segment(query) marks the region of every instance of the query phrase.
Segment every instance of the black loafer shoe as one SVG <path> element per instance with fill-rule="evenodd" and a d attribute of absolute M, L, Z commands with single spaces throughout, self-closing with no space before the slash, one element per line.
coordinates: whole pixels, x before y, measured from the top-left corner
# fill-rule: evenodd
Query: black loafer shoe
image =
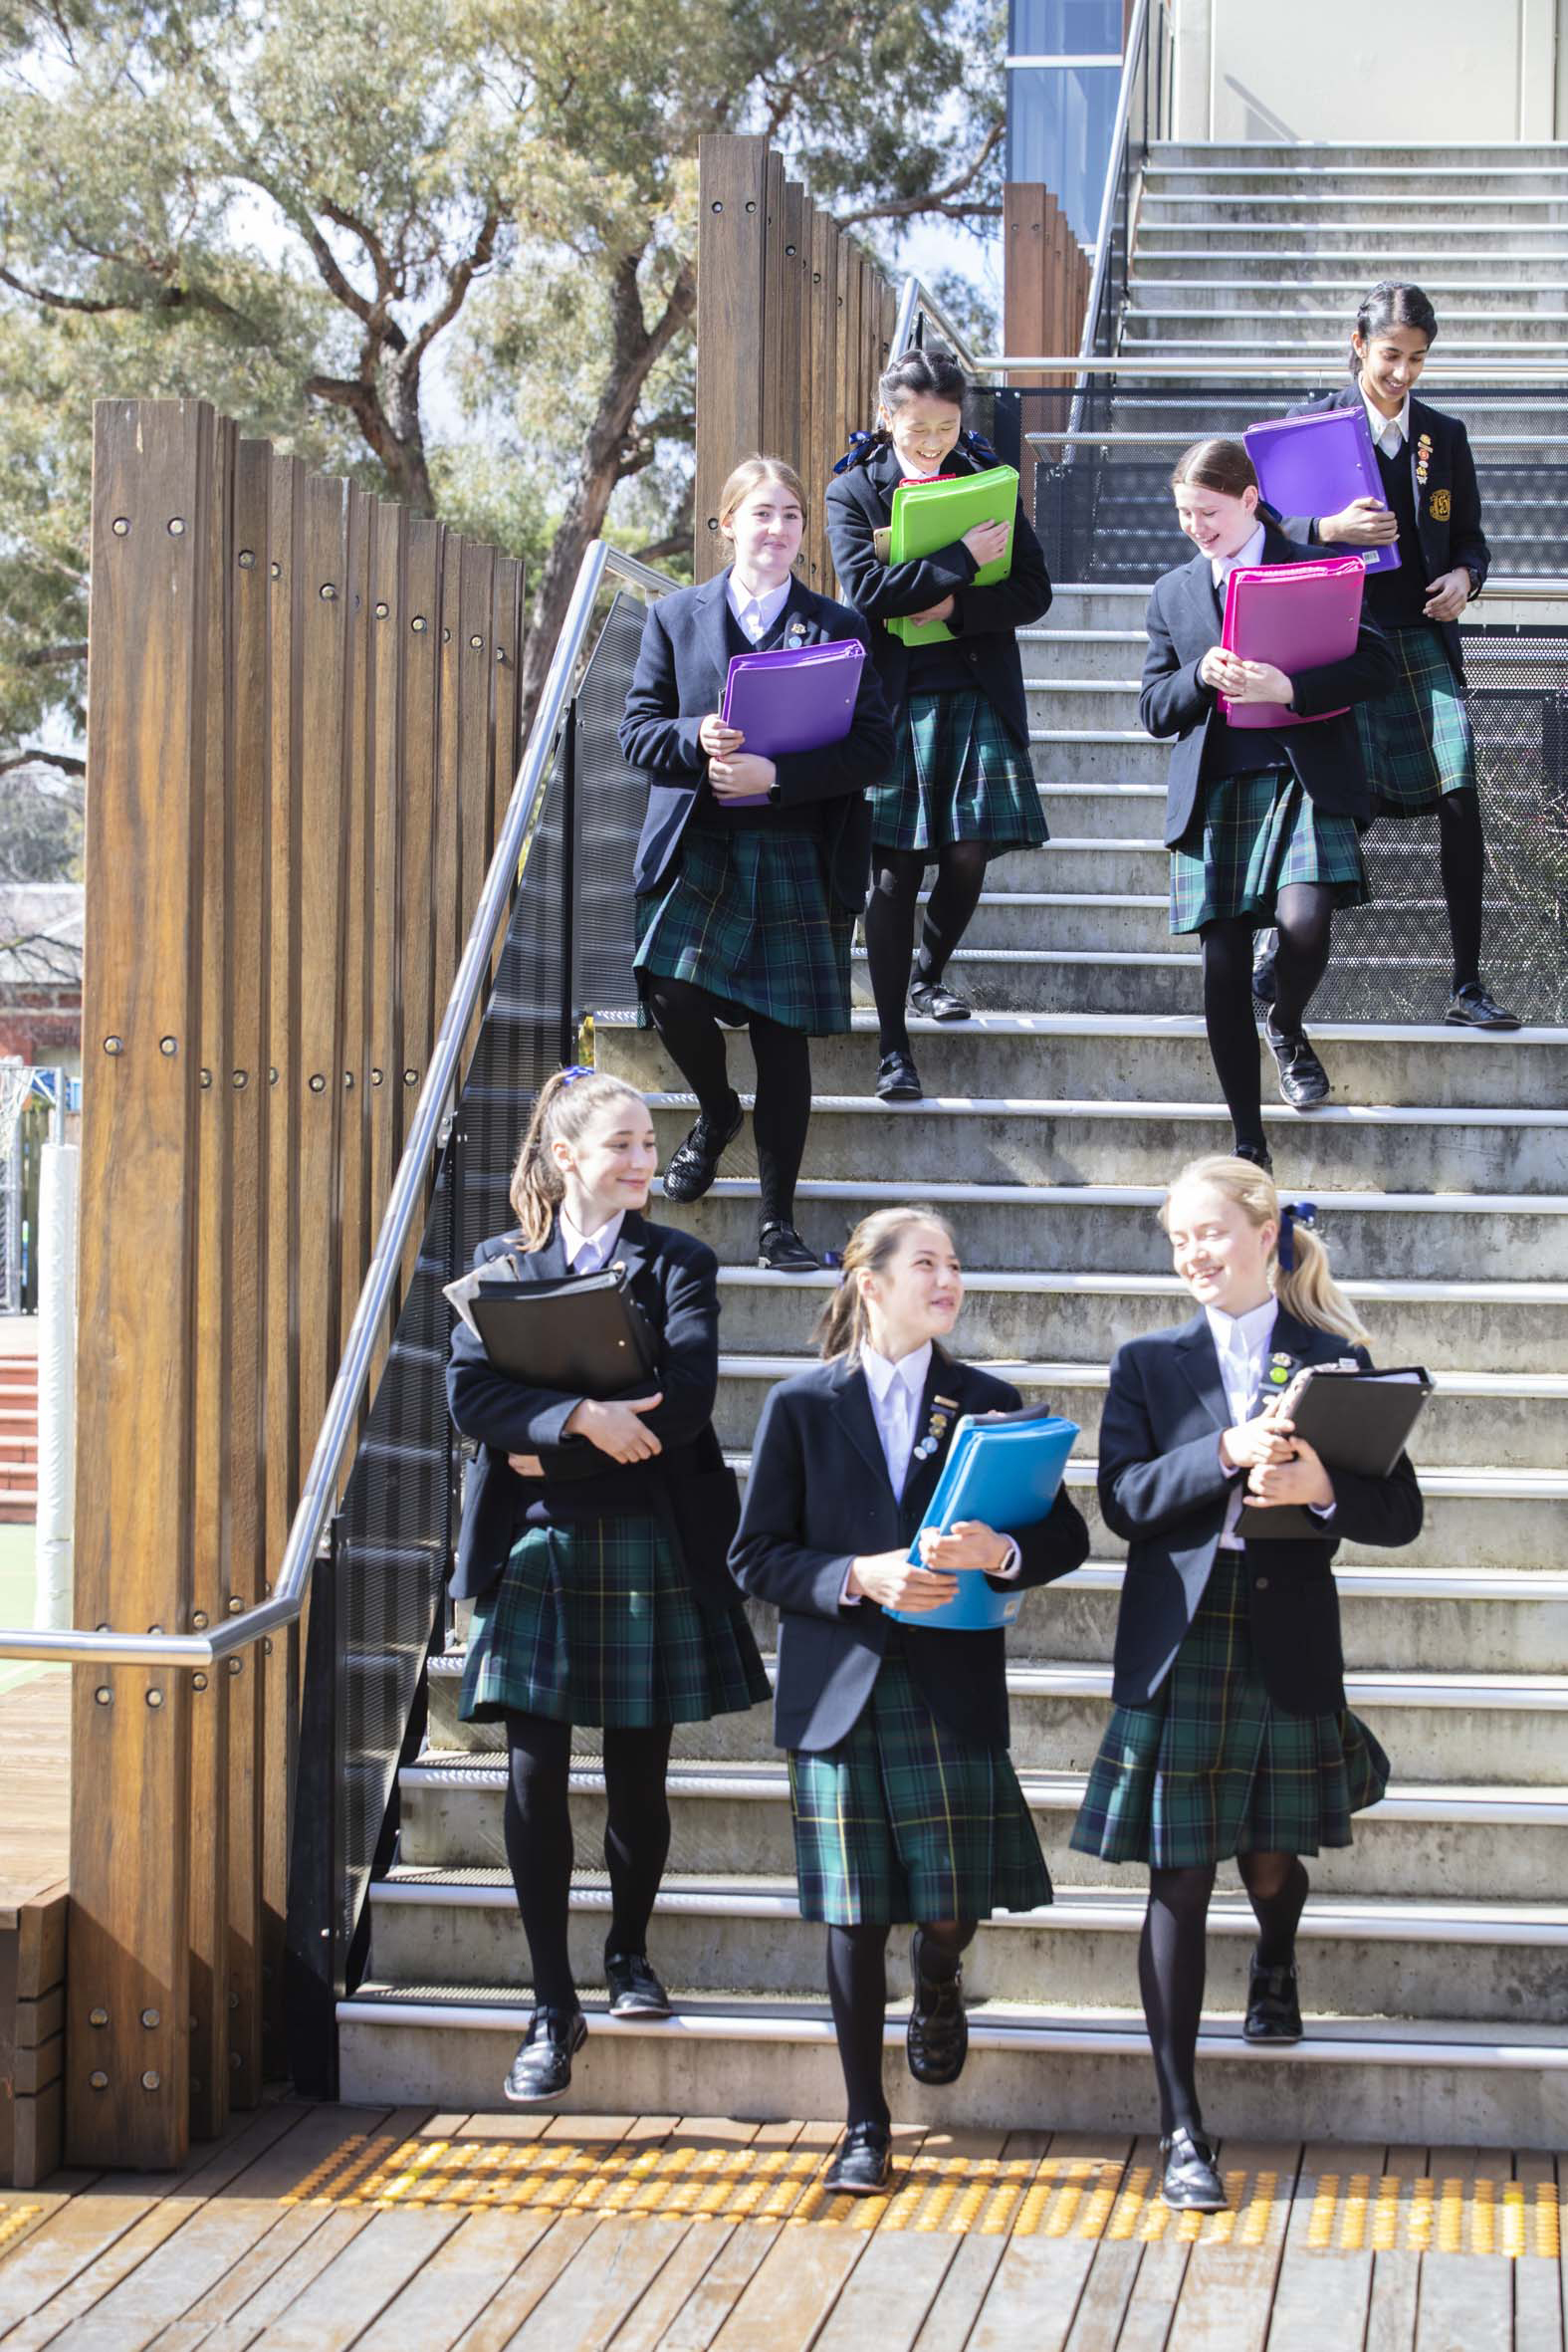
<path fill-rule="evenodd" d="M 1248 1998 L 1242 2032 L 1248 2043 L 1293 2043 L 1304 2037 L 1295 1965 L 1262 1968 L 1254 1955 L 1250 1963 Z"/>
<path fill-rule="evenodd" d="M 814 1272 L 820 1270 L 822 1261 L 811 1251 L 792 1224 L 773 1223 L 762 1228 L 759 1237 L 759 1266 L 772 1271 L 790 1273 Z"/>
<path fill-rule="evenodd" d="M 906 2033 L 906 2053 L 910 2073 L 918 2082 L 933 2086 L 949 2085 L 959 2077 L 967 2060 L 968 2026 L 962 1996 L 962 1968 L 948 1982 L 927 1979 L 921 1971 L 922 1934 L 917 1928 L 911 1941 L 911 1969 L 914 1980 L 914 1999 Z"/>
<path fill-rule="evenodd" d="M 923 1097 L 923 1089 L 914 1060 L 909 1054 L 894 1052 L 882 1058 L 879 1063 L 876 1087 L 877 1098 L 884 1101 L 917 1100 Z"/>
<path fill-rule="evenodd" d="M 572 2060 L 587 2038 L 587 2026 L 579 2006 L 568 2011 L 538 2007 L 503 2086 L 507 2102 L 526 2106 L 560 2096 L 570 2084 Z"/>
<path fill-rule="evenodd" d="M 1257 1167 L 1266 1174 L 1273 1174 L 1273 1163 L 1266 1145 L 1247 1142 L 1236 1142 L 1233 1147 L 1233 1156 Z"/>
<path fill-rule="evenodd" d="M 714 1183 L 723 1152 L 739 1133 L 744 1122 L 744 1111 L 738 1095 L 732 1097 L 733 1109 L 727 1119 L 713 1120 L 705 1112 L 700 1115 L 679 1147 L 673 1153 L 663 1176 L 664 1197 L 678 1203 L 692 1203 L 702 1197 Z"/>
<path fill-rule="evenodd" d="M 908 996 L 908 1008 L 918 1015 L 942 1022 L 956 1022 L 970 1019 L 973 1009 L 969 1002 L 956 994 L 941 982 L 930 982 L 916 979 L 911 981 Z"/>
<path fill-rule="evenodd" d="M 1160 2143 L 1165 2165 L 1162 2183 L 1162 2197 L 1167 2206 L 1178 2211 L 1214 2212 L 1226 2210 L 1228 2200 L 1215 2163 L 1214 2151 L 1201 2135 L 1182 2127 Z"/>
<path fill-rule="evenodd" d="M 825 2188 L 832 2193 L 853 2196 L 869 2196 L 881 2193 L 888 2187 L 891 2178 L 890 2135 L 870 2124 L 858 2124 L 849 2128 L 825 2176 Z"/>
<path fill-rule="evenodd" d="M 1500 1007 L 1479 982 L 1470 982 L 1455 993 L 1445 1017 L 1446 1024 L 1502 1032 L 1516 1031 L 1523 1026 L 1520 1018 Z"/>
<path fill-rule="evenodd" d="M 1275 986 L 1274 954 L 1271 946 L 1259 953 L 1252 967 L 1251 987 L 1254 1003 L 1265 1008 L 1271 1007 L 1274 1000 Z"/>
<path fill-rule="evenodd" d="M 1271 1021 L 1264 1024 L 1265 1039 L 1276 1059 L 1281 1097 L 1290 1106 L 1299 1109 L 1310 1107 L 1324 1100 L 1330 1092 L 1330 1081 L 1321 1061 L 1303 1032 L 1286 1033 L 1276 1030 Z"/>
<path fill-rule="evenodd" d="M 604 1960 L 608 1996 L 608 2014 L 612 2017 L 666 2017 L 672 2014 L 672 2005 L 665 1988 L 644 1954 L 606 1954 Z"/>

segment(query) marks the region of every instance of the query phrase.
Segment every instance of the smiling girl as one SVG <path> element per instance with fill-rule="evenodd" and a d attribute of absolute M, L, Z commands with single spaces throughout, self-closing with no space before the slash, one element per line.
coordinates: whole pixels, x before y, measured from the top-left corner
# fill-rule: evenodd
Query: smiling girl
<path fill-rule="evenodd" d="M 773 1389 L 763 1411 L 733 1567 L 739 1584 L 780 1608 L 775 1733 L 788 1757 L 800 1916 L 827 1923 L 827 1980 L 847 2098 L 847 2131 L 827 2176 L 831 2190 L 871 2196 L 889 2181 L 890 2110 L 882 2085 L 887 1940 L 893 1923 L 917 1923 L 910 1952 L 915 1992 L 905 2046 L 915 2080 L 937 2086 L 957 2079 L 969 2045 L 962 1997 L 962 1952 L 993 1909 L 1027 1910 L 1051 1900 L 1049 1878 L 1009 1755 L 1004 1631 L 959 1631 L 895 1622 L 888 1609 L 920 1617 L 954 1597 L 958 1570 L 1037 1585 L 1070 1571 L 1088 1554 L 1087 1528 L 1063 1492 L 1045 1521 L 1011 1534 L 972 1521 L 922 1536 L 920 1565 L 908 1557 L 960 1416 L 1017 1408 L 1012 1387 L 945 1351 L 965 1294 L 954 1236 L 930 1209 L 879 1210 L 856 1227 L 845 1253 L 842 1280 L 817 1328 L 823 1362 Z"/>
<path fill-rule="evenodd" d="M 618 1265 L 657 1344 L 653 1392 L 613 1402 L 538 1389 L 497 1372 L 466 1322 L 455 1329 L 447 1377 L 450 1415 L 478 1452 L 467 1479 L 452 1593 L 476 1601 L 462 1696 L 464 1720 L 505 1724 L 510 1762 L 504 1836 L 531 1958 L 535 2012 L 504 2087 L 507 2100 L 528 2105 L 561 2094 L 586 2033 L 567 1947 L 573 1845 L 567 1801 L 572 1726 L 601 1726 L 611 1910 L 603 1957 L 611 2016 L 666 2016 L 670 1999 L 648 1960 L 645 1940 L 671 1837 L 665 1783 L 673 1725 L 746 1709 L 768 1695 L 768 1683 L 724 1556 L 736 1516 L 734 1486 L 712 1426 L 718 1367 L 717 1260 L 702 1242 L 643 1217 L 658 1158 L 652 1122 L 643 1098 L 621 1080 L 576 1068 L 555 1074 L 540 1093 L 511 1181 L 517 1227 L 480 1245 L 475 1265 L 509 1257 L 516 1280 L 554 1282 Z"/>
<path fill-rule="evenodd" d="M 1258 1925 L 1242 2031 L 1249 2042 L 1293 2042 L 1303 2034 L 1294 1941 L 1310 1882 L 1300 1856 L 1351 1843 L 1351 1815 L 1382 1798 L 1390 1767 L 1377 1740 L 1346 1708 L 1333 1555 L 1339 1542 L 1402 1546 L 1421 1530 L 1423 1499 L 1405 1456 L 1385 1480 L 1329 1469 L 1270 1399 L 1305 1365 L 1369 1360 L 1357 1314 L 1330 1275 L 1325 1247 L 1255 1164 L 1219 1155 L 1190 1163 L 1169 1190 L 1161 1215 L 1176 1272 L 1199 1306 L 1190 1322 L 1124 1344 L 1113 1359 L 1100 1433 L 1098 1483 L 1103 1521 L 1129 1543 L 1115 1642 L 1112 1710 L 1071 1839 L 1074 1848 L 1109 1862 L 1144 1861 L 1151 1883 L 1137 1969 L 1159 2089 L 1166 2203 L 1214 2211 L 1226 2203 L 1198 2103 L 1195 2062 L 1205 1981 L 1206 1920 L 1218 1864 L 1234 1856 Z M 1235 1524 L 1247 1505 L 1305 1507 L 1322 1523 L 1322 1541 L 1240 1537 Z"/>

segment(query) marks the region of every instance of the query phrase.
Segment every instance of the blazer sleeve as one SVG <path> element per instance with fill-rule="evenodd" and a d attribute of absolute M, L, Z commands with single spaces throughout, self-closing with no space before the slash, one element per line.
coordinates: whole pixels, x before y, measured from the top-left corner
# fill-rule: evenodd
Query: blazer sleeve
<path fill-rule="evenodd" d="M 744 1591 L 791 1612 L 837 1620 L 842 1617 L 841 1596 L 854 1553 L 830 1551 L 803 1543 L 807 1431 L 802 1404 L 777 1387 L 769 1395 L 759 1424 L 741 1524 L 730 1554 L 730 1571 Z"/>
<path fill-rule="evenodd" d="M 1216 706 L 1216 694 L 1200 676 L 1201 658 L 1185 665 L 1180 659 L 1162 608 L 1161 585 L 1157 584 L 1146 608 L 1147 648 L 1142 675 L 1139 710 L 1140 723 L 1153 737 L 1168 738 L 1183 734 L 1204 722 Z"/>
<path fill-rule="evenodd" d="M 971 584 L 979 567 L 962 539 L 917 560 L 897 565 L 886 564 L 876 556 L 873 543 L 874 523 L 859 494 L 860 486 L 843 477 L 830 484 L 826 496 L 827 531 L 834 565 L 844 597 L 861 615 L 882 620 L 919 613 Z"/>
<path fill-rule="evenodd" d="M 873 660 L 863 662 L 850 731 L 837 743 L 809 752 L 784 754 L 775 760 L 779 805 L 784 808 L 798 807 L 861 793 L 877 783 L 892 764 L 896 747 L 891 718 Z M 857 617 L 852 633 L 869 648 L 869 631 Z"/>
<path fill-rule="evenodd" d="M 1011 567 L 1006 579 L 989 586 L 972 585 L 955 589 L 955 609 L 948 625 L 958 634 L 971 636 L 990 632 L 1008 633 L 1037 621 L 1050 607 L 1052 591 L 1043 551 L 1019 499 L 1014 524 Z"/>
<path fill-rule="evenodd" d="M 650 1386 L 661 1394 L 661 1404 L 641 1419 L 666 1448 L 695 1440 L 712 1419 L 718 1381 L 720 1309 L 717 1285 L 718 1259 L 706 1244 L 695 1244 L 688 1254 L 665 1260 L 665 1319 L 659 1371 Z"/>
<path fill-rule="evenodd" d="M 1221 1461 L 1218 1429 L 1161 1452 L 1147 1386 L 1148 1356 L 1143 1349 L 1123 1347 L 1113 1356 L 1100 1430 L 1098 1488 L 1102 1517 L 1115 1532 L 1130 1540 L 1161 1532 L 1221 1503 L 1240 1473 L 1228 1472 Z"/>
<path fill-rule="evenodd" d="M 1459 425 L 1454 456 L 1453 509 L 1451 525 L 1451 553 L 1455 566 L 1462 566 L 1478 574 L 1476 593 L 1484 583 L 1490 568 L 1490 552 L 1482 530 L 1480 496 L 1473 458 L 1466 430 Z"/>
<path fill-rule="evenodd" d="M 635 667 L 617 737 L 628 764 L 657 776 L 661 782 L 676 789 L 697 790 L 706 776 L 707 760 L 698 740 L 702 717 L 681 717 L 675 652 L 661 604 L 655 602 L 647 612 Z"/>
<path fill-rule="evenodd" d="M 1420 1533 L 1424 1521 L 1424 1500 L 1409 1456 L 1403 1452 L 1392 1470 L 1384 1479 L 1342 1470 L 1328 1470 L 1335 1497 L 1334 1510 L 1325 1529 L 1336 1539 L 1392 1548 L 1410 1543 Z M 1351 1351 L 1365 1370 L 1374 1368 L 1369 1350 L 1358 1342 Z"/>
<path fill-rule="evenodd" d="M 1293 705 L 1306 718 L 1342 709 L 1347 704 L 1379 698 L 1392 690 L 1398 677 L 1397 660 L 1389 640 L 1375 622 L 1362 615 L 1355 649 L 1346 659 L 1292 674 Z"/>
<path fill-rule="evenodd" d="M 564 1425 L 581 1397 L 529 1386 L 494 1370 L 478 1337 L 460 1320 L 453 1333 L 446 1377 L 449 1412 L 459 1433 L 506 1453 L 538 1453 L 564 1445 Z M 583 1441 L 572 1441 L 586 1458 L 603 1463 L 604 1457 Z"/>
<path fill-rule="evenodd" d="M 1088 1528 L 1080 1512 L 1063 1489 L 1057 1496 L 1046 1519 L 1026 1529 L 1010 1532 L 1021 1552 L 1018 1574 L 1010 1579 L 994 1577 L 987 1579 L 1000 1591 L 1048 1583 L 1072 1571 L 1088 1557 L 1091 1545 Z"/>

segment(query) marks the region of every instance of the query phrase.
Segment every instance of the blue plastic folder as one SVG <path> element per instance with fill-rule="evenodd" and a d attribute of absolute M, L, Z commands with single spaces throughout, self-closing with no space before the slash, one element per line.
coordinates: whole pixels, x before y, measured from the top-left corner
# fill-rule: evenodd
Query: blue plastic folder
<path fill-rule="evenodd" d="M 1008 1533 L 1038 1523 L 1048 1515 L 1060 1486 L 1079 1426 L 1048 1412 L 1030 1410 L 1020 1415 L 990 1419 L 964 1416 L 955 1427 L 950 1452 L 920 1528 L 947 1531 L 958 1522 L 974 1520 Z M 959 1571 L 959 1591 L 952 1601 L 935 1610 L 919 1613 L 888 1611 L 897 1621 L 917 1627 L 980 1631 L 1011 1625 L 1021 1610 L 1022 1591 L 996 1588 L 981 1569 Z M 920 1563 L 919 1532 L 908 1557 Z"/>

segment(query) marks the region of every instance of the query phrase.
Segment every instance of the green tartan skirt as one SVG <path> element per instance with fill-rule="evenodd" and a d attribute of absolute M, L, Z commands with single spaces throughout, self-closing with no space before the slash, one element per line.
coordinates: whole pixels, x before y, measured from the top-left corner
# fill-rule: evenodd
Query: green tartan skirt
<path fill-rule="evenodd" d="M 739 1028 L 755 1013 L 812 1037 L 841 1034 L 850 1030 L 850 960 L 855 914 L 833 897 L 818 834 L 798 828 L 729 830 L 691 824 L 683 835 L 676 865 L 663 886 L 636 898 L 634 969 L 641 975 L 655 974 L 700 986 L 721 1002 L 722 1017 Z M 644 1008 L 638 1026 L 650 1026 Z"/>
<path fill-rule="evenodd" d="M 963 689 L 910 695 L 893 770 L 870 794 L 873 841 L 877 847 L 927 850 L 932 860 L 949 843 L 973 840 L 988 842 L 995 854 L 1045 842 L 1047 829 L 1028 753 L 1014 742 L 984 692 Z"/>
<path fill-rule="evenodd" d="M 985 1920 L 994 1910 L 1026 1911 L 1051 1902 L 1051 1885 L 1032 1820 L 1007 1750 L 964 1742 L 934 1716 L 897 1648 L 884 1657 L 868 1700 L 852 1730 L 828 1751 L 787 1755 L 800 1917 L 836 1925 Z"/>
<path fill-rule="evenodd" d="M 1350 1713 L 1297 1716 L 1275 1706 L 1266 1695 L 1252 1646 L 1242 1552 L 1220 1548 L 1202 1600 L 1164 1683 L 1145 1707 L 1113 1707 L 1070 1840 L 1073 1849 L 1113 1862 L 1141 1861 L 1158 1868 L 1198 1867 L 1251 1851 L 1307 1854 L 1352 1843 L 1351 1814 L 1379 1802 L 1387 1787 L 1390 1761 L 1369 1729 Z"/>
<path fill-rule="evenodd" d="M 1171 932 L 1193 932 L 1218 919 L 1244 918 L 1261 928 L 1273 923 L 1276 892 L 1290 883 L 1317 882 L 1332 885 L 1335 907 L 1369 903 L 1371 894 L 1354 819 L 1317 810 L 1289 769 L 1270 768 L 1212 780 L 1202 788 L 1199 808 L 1186 833 L 1171 851 Z"/>
<path fill-rule="evenodd" d="M 1456 674 L 1437 626 L 1421 622 L 1386 631 L 1398 660 L 1398 681 L 1389 695 L 1354 706 L 1362 754 L 1380 816 L 1407 817 L 1435 810 L 1444 795 L 1476 787 L 1472 732 L 1465 685 Z"/>
<path fill-rule="evenodd" d="M 637 1727 L 698 1721 L 746 1709 L 770 1696 L 769 1681 L 740 1603 L 724 1618 L 705 1617 L 689 1592 L 669 1530 L 656 1518 L 623 1516 L 522 1530 L 499 1580 L 475 1607 L 461 1700 L 464 1721 L 497 1721 L 512 1710 L 584 1726 Z"/>

